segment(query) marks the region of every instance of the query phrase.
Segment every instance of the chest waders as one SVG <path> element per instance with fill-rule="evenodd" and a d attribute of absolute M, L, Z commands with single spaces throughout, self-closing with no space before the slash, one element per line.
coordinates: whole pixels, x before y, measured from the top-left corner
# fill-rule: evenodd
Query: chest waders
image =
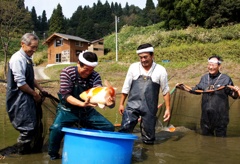
<path fill-rule="evenodd" d="M 205 135 L 214 135 L 214 131 L 216 136 L 221 137 L 225 137 L 227 133 L 227 126 L 229 122 L 229 105 L 228 96 L 225 92 L 225 89 L 221 89 L 223 90 L 219 90 L 212 93 L 204 93 L 202 97 L 202 107 L 201 124 L 202 134 Z"/>
<path fill-rule="evenodd" d="M 228 94 L 227 94 L 229 89 L 225 88 L 211 93 L 204 93 L 202 96 L 202 102 L 201 106 L 202 110 L 201 119 L 201 126 L 202 134 L 204 135 L 208 135 L 212 136 L 215 135 L 218 137 L 226 137 L 227 131 L 227 126 L 229 122 L 229 107 Z M 218 76 L 212 79 L 210 79 L 208 74 L 207 81 L 206 79 L 207 82 L 204 87 L 204 88 L 209 89 L 210 86 L 214 88 L 218 88 L 217 84 L 218 85 L 221 84 L 221 86 L 228 85 L 227 80 L 223 78 L 221 80 L 220 78 L 222 74 L 219 74 Z"/>
<path fill-rule="evenodd" d="M 75 124 L 77 123 L 82 127 L 92 129 L 97 129 L 110 131 L 114 131 L 114 127 L 112 123 L 110 122 L 92 107 L 80 107 L 72 105 L 61 98 L 61 94 L 59 94 L 60 102 L 57 107 L 57 114 L 53 124 L 50 128 L 49 144 L 48 153 L 53 159 L 55 156 L 59 156 L 58 152 L 60 148 L 62 137 L 63 139 L 64 133 L 61 131 L 62 127 L 71 127 Z M 85 91 L 90 88 L 88 79 L 87 80 L 85 84 L 79 84 L 78 79 L 79 75 L 77 71 L 77 66 L 76 69 L 76 80 L 75 80 L 73 89 L 71 95 L 79 100 L 80 100 L 79 95 L 84 91 Z"/>
<path fill-rule="evenodd" d="M 143 142 L 146 143 L 152 144 L 154 142 L 155 138 L 155 127 L 157 118 L 156 116 L 157 110 L 160 85 L 156 83 L 153 82 L 150 76 L 146 76 L 140 75 L 137 80 L 133 80 L 126 107 L 124 111 L 120 132 L 123 132 L 132 133 L 134 128 L 138 122 L 138 119 L 141 115 L 141 121 L 140 126 L 142 138 Z"/>
<path fill-rule="evenodd" d="M 20 134 L 18 138 L 18 143 L 20 143 L 26 145 L 32 141 L 34 135 L 34 131 L 36 127 L 37 122 L 36 113 L 36 107 L 35 102 L 32 95 L 30 95 L 21 91 L 17 86 L 16 82 L 14 81 L 14 77 L 12 71 L 8 65 L 8 67 L 7 87 L 6 100 L 6 109 L 13 127 L 20 132 Z M 33 69 L 32 62 L 31 60 L 27 60 L 26 71 L 25 75 L 26 81 L 30 88 L 34 89 L 34 73 Z M 26 150 L 21 150 L 24 151 Z"/>

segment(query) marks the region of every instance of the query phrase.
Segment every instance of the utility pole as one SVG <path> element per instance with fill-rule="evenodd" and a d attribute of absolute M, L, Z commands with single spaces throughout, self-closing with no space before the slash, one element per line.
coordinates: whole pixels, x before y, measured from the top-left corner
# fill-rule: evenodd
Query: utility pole
<path fill-rule="evenodd" d="M 116 61 L 118 61 L 118 35 L 117 37 L 118 30 L 117 29 L 117 25 L 119 21 L 119 16 L 118 18 L 115 14 L 115 26 L 116 38 L 116 42 L 115 40 L 116 44 Z"/>

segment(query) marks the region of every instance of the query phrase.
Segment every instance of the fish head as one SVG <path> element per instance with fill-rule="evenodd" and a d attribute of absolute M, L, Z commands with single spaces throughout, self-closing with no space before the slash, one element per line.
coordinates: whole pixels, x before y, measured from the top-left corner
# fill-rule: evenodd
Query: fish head
<path fill-rule="evenodd" d="M 111 87 L 106 87 L 106 98 L 110 96 L 111 97 L 115 99 L 116 95 L 116 90 L 118 89 L 113 87 L 109 86 Z"/>

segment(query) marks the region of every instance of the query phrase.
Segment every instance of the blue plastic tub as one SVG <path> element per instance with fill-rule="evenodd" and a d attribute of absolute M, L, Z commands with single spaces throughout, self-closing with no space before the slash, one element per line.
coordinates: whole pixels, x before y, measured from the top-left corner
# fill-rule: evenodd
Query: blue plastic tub
<path fill-rule="evenodd" d="M 115 132 L 111 132 L 98 130 L 82 129 L 68 128 L 63 128 L 62 131 L 65 132 L 64 142 L 63 146 L 62 161 L 63 164 L 131 164 L 132 153 L 134 141 L 138 136 L 130 134 Z"/>

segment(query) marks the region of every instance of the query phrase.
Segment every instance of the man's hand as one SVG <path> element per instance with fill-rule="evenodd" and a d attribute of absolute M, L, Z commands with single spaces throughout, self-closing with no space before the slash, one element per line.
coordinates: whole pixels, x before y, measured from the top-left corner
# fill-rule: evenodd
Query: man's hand
<path fill-rule="evenodd" d="M 106 101 L 106 107 L 107 105 L 110 109 L 111 108 L 115 107 L 115 97 L 113 97 L 109 96 Z"/>
<path fill-rule="evenodd" d="M 34 101 L 38 103 L 42 101 L 42 97 L 37 93 L 35 92 L 33 96 L 34 100 Z"/>
<path fill-rule="evenodd" d="M 184 84 L 182 83 L 177 83 L 175 86 L 175 87 L 180 89 L 183 90 L 184 90 Z"/>
<path fill-rule="evenodd" d="M 164 104 L 159 104 L 158 107 L 159 108 Z"/>
<path fill-rule="evenodd" d="M 119 110 L 120 115 L 123 115 L 124 109 L 124 105 L 120 105 L 118 110 Z"/>
<path fill-rule="evenodd" d="M 192 88 L 188 86 L 183 84 L 184 83 L 177 83 L 175 86 L 175 87 L 185 91 L 190 92 L 192 91 Z"/>
<path fill-rule="evenodd" d="M 171 114 L 169 109 L 167 109 L 166 108 L 165 113 L 163 117 L 164 118 L 164 122 L 169 121 Z"/>
<path fill-rule="evenodd" d="M 90 103 L 90 97 L 86 97 L 88 98 L 84 101 L 86 102 L 83 102 L 83 106 L 81 107 L 88 107 L 86 106 L 96 107 L 98 105 L 94 103 Z"/>

